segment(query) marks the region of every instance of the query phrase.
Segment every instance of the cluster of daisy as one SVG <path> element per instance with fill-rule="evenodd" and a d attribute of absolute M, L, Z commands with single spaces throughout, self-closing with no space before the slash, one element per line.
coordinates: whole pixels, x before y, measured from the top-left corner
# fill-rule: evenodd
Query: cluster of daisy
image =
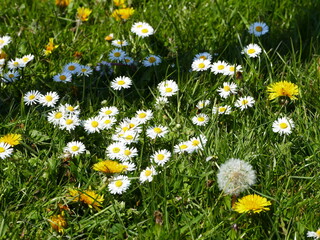
<path fill-rule="evenodd" d="M 71 82 L 72 80 L 72 75 L 83 76 L 87 76 L 87 77 L 91 75 L 93 71 L 92 70 L 89 66 L 82 65 L 77 63 L 72 62 L 67 64 L 63 67 L 63 68 L 62 72 L 54 76 L 53 79 L 56 82 L 65 82 L 63 83 Z"/>
<path fill-rule="evenodd" d="M 0 37 L 0 52 L 4 57 L 0 59 L 0 75 L 3 71 L 3 69 L 6 65 L 9 70 L 5 73 L 3 75 L 1 79 L 3 83 L 11 83 L 19 79 L 20 75 L 19 71 L 17 71 L 26 67 L 28 63 L 34 59 L 34 56 L 31 54 L 25 55 L 20 58 L 11 59 L 11 60 L 6 63 L 5 61 L 6 55 L 3 51 L 2 48 L 8 45 L 11 41 L 11 37 L 9 36 L 4 36 Z"/>
<path fill-rule="evenodd" d="M 21 135 L 19 134 L 13 134 L 11 133 L 4 136 L 0 137 L 0 159 L 4 159 L 11 156 L 13 153 L 13 147 L 19 144 L 22 139 Z"/>

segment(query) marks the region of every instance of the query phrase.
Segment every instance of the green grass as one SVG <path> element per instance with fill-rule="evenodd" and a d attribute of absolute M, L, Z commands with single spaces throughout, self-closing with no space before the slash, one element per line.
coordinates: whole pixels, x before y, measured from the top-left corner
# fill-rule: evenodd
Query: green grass
<path fill-rule="evenodd" d="M 318 123 L 320 119 L 319 54 L 320 4 L 317 0 L 277 1 L 255 0 L 205 1 L 196 0 L 166 1 L 128 1 L 136 12 L 127 22 L 116 22 L 110 15 L 114 8 L 112 1 L 74 1 L 65 9 L 56 8 L 53 0 L 2 0 L 0 7 L 0 36 L 9 35 L 13 41 L 4 48 L 9 60 L 31 53 L 36 57 L 23 71 L 18 81 L 8 84 L 0 81 L 0 136 L 10 133 L 20 133 L 23 139 L 20 145 L 15 146 L 13 156 L 0 160 L 0 239 L 262 239 L 306 239 L 307 231 L 316 231 L 319 227 L 320 210 L 319 175 L 320 139 Z M 133 117 L 138 109 L 152 109 L 154 117 L 143 129 L 156 124 L 167 126 L 171 132 L 164 138 L 151 140 L 143 133 L 135 145 L 139 154 L 134 160 L 137 170 L 127 174 L 131 180 L 131 187 L 121 195 L 112 195 L 108 190 L 105 176 L 93 170 L 91 165 L 106 157 L 105 148 L 114 141 L 110 138 L 115 130 L 105 130 L 100 133 L 88 134 L 80 126 L 69 132 L 55 127 L 47 121 L 47 114 L 53 109 L 38 105 L 28 106 L 23 103 L 23 95 L 32 89 L 42 92 L 57 91 L 60 97 L 59 103 L 79 105 L 81 110 L 80 119 L 86 119 L 96 115 L 102 106 L 115 106 L 119 108 L 118 124 L 125 117 Z M 232 211 L 231 198 L 218 189 L 217 178 L 218 167 L 230 158 L 239 158 L 250 163 L 257 173 L 257 182 L 238 197 L 255 193 L 265 197 L 272 203 L 270 211 L 252 215 Z M 64 64 L 75 61 L 94 67 L 101 61 L 108 61 L 108 54 L 114 47 L 103 38 L 113 32 L 116 39 L 125 39 L 131 44 L 124 50 L 138 62 L 135 67 L 113 66 L 113 75 L 100 76 L 96 71 L 88 78 L 76 77 L 68 84 L 53 82 L 52 77 L 62 71 Z M 243 79 L 237 79 L 206 72 L 189 72 L 194 55 L 206 51 L 214 55 L 213 62 L 220 60 L 240 64 L 243 69 Z M 212 106 L 222 104 L 233 104 L 238 96 L 222 99 L 216 91 L 226 81 L 236 82 L 242 95 L 250 95 L 257 101 L 253 107 L 244 111 L 235 108 L 231 115 L 224 116 L 212 114 Z M 300 93 L 298 99 L 283 106 L 278 100 L 269 101 L 267 91 L 268 84 L 285 80 L 298 84 Z M 163 167 L 157 166 L 158 175 L 149 183 L 139 184 L 140 171 L 151 165 L 150 156 L 158 149 L 167 149 L 173 153 L 171 159 Z M 81 203 L 72 202 L 68 197 L 68 188 L 95 189 L 104 199 L 100 212 Z M 162 108 L 156 108 L 155 103 L 158 82 L 171 78 L 179 84 L 179 92 Z M 201 134 L 209 139 L 203 151 L 191 154 L 174 154 L 173 146 Z M 283 137 L 272 131 L 272 123 L 280 116 L 288 116 L 296 123 L 292 134 Z M 59 204 L 67 205 L 71 209 L 64 212 L 68 225 L 61 235 L 50 228 L 49 217 L 61 212 Z M 88 149 L 86 153 L 66 160 L 61 157 L 64 147 L 72 140 L 82 141 Z M 212 104 L 201 111 L 210 117 L 209 123 L 202 127 L 193 125 L 191 119 L 199 111 L 196 107 L 197 101 L 210 98 Z M 139 21 L 148 22 L 156 31 L 154 35 L 142 39 L 129 32 L 132 24 Z M 133 86 L 129 90 L 115 91 L 110 88 L 110 82 L 117 76 L 127 76 L 133 79 Z M 250 24 L 261 20 L 269 26 L 270 32 L 259 38 L 249 34 L 247 30 Z M 259 44 L 264 50 L 260 57 L 251 59 L 241 54 L 242 48 L 250 43 Z M 93 11 L 87 22 L 77 25 L 75 16 L 78 6 L 90 7 Z M 151 53 L 162 57 L 161 66 L 146 68 L 139 61 Z M 42 52 L 50 37 L 58 46 L 48 57 Z M 83 53 L 79 60 L 73 56 L 76 51 Z M 207 156 L 215 156 L 207 162 Z"/>

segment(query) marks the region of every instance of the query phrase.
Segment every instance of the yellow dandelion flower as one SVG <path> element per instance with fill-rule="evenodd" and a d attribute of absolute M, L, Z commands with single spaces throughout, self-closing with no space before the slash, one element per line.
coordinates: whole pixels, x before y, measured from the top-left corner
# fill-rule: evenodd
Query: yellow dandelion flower
<path fill-rule="evenodd" d="M 49 38 L 49 41 L 45 48 L 44 53 L 46 55 L 47 55 L 51 54 L 53 50 L 57 48 L 59 45 L 54 45 L 53 40 L 54 42 L 54 38 Z"/>
<path fill-rule="evenodd" d="M 90 190 L 83 190 L 73 189 L 69 189 L 69 193 L 70 197 L 67 197 L 70 199 L 75 202 L 82 202 L 86 204 L 91 208 L 93 207 L 98 210 L 104 200 L 103 195 L 100 195 L 95 192 L 95 191 L 88 189 Z"/>
<path fill-rule="evenodd" d="M 298 98 L 296 97 L 299 93 L 299 89 L 297 85 L 293 83 L 285 81 L 279 81 L 281 82 L 274 83 L 270 85 L 267 88 L 268 93 L 269 91 L 269 99 L 272 100 L 278 97 L 285 96 L 289 97 L 291 100 L 295 100 Z"/>
<path fill-rule="evenodd" d="M 0 59 L 6 59 L 7 58 L 7 54 L 2 50 L 0 48 Z"/>
<path fill-rule="evenodd" d="M 22 138 L 21 134 L 8 134 L 0 138 L 0 142 L 3 142 L 8 144 L 12 146 L 12 147 L 16 145 L 20 144 L 20 142 L 22 139 Z"/>
<path fill-rule="evenodd" d="M 114 35 L 115 34 L 111 33 L 104 38 L 106 39 L 104 40 L 109 41 L 113 40 Z"/>
<path fill-rule="evenodd" d="M 64 231 L 64 227 L 65 229 L 67 226 L 67 222 L 64 216 L 63 211 L 62 214 L 55 215 L 51 216 L 48 220 L 52 228 L 53 229 L 58 232 L 61 233 L 65 232 Z"/>
<path fill-rule="evenodd" d="M 122 20 L 120 19 L 127 20 L 134 14 L 135 10 L 132 8 L 125 8 L 121 9 L 118 9 L 114 10 L 112 14 L 110 15 L 118 21 Z"/>
<path fill-rule="evenodd" d="M 92 10 L 88 8 L 83 7 L 79 7 L 77 10 L 77 18 L 81 20 L 82 21 L 88 21 L 89 16 L 92 12 Z"/>
<path fill-rule="evenodd" d="M 64 8 L 62 7 L 66 7 L 70 4 L 71 0 L 55 0 L 55 4 L 58 6 Z"/>
<path fill-rule="evenodd" d="M 266 206 L 270 206 L 271 204 L 272 203 L 265 198 L 255 194 L 252 195 L 248 195 L 238 200 L 238 202 L 236 202 L 233 208 L 236 212 L 241 213 L 259 213 L 263 211 L 267 211 L 271 209 Z"/>
<path fill-rule="evenodd" d="M 125 8 L 125 4 L 126 0 L 113 0 L 114 5 L 118 7 Z"/>
<path fill-rule="evenodd" d="M 124 171 L 128 168 L 128 166 L 121 164 L 116 161 L 108 160 L 104 161 L 102 161 L 97 163 L 93 165 L 93 170 L 94 170 L 106 173 L 112 173 L 110 174 L 116 173 L 120 173 Z"/>

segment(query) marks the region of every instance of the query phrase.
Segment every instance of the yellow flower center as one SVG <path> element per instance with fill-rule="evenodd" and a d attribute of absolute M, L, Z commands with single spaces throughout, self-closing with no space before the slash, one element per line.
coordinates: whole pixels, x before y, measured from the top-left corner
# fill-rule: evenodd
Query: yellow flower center
<path fill-rule="evenodd" d="M 129 150 L 125 150 L 124 153 L 127 157 L 128 156 L 131 154 L 131 151 Z"/>
<path fill-rule="evenodd" d="M 5 148 L 1 147 L 0 148 L 0 153 L 1 153 L 5 152 Z"/>
<path fill-rule="evenodd" d="M 146 170 L 145 172 L 145 176 L 147 176 L 147 177 L 151 175 L 152 173 L 152 171 L 150 170 Z"/>
<path fill-rule="evenodd" d="M 173 90 L 173 89 L 168 87 L 168 88 L 165 89 L 165 92 L 172 92 Z"/>
<path fill-rule="evenodd" d="M 132 128 L 136 127 L 135 126 L 135 124 L 131 123 L 129 123 L 129 127 Z"/>
<path fill-rule="evenodd" d="M 200 122 L 204 122 L 205 120 L 205 118 L 203 117 L 199 117 L 196 119 Z"/>
<path fill-rule="evenodd" d="M 119 84 L 117 85 L 124 85 L 125 83 L 125 81 L 121 80 L 120 79 L 117 83 Z"/>
<path fill-rule="evenodd" d="M 72 124 L 73 122 L 73 120 L 71 119 L 67 119 L 65 123 L 68 125 Z"/>
<path fill-rule="evenodd" d="M 124 183 L 120 180 L 116 180 L 118 181 L 115 181 L 115 186 L 117 187 L 121 187 L 123 184 Z"/>
<path fill-rule="evenodd" d="M 129 128 L 130 127 L 126 126 L 122 128 L 122 131 L 126 132 L 127 130 L 128 132 Z"/>
<path fill-rule="evenodd" d="M 223 65 L 218 65 L 217 68 L 218 70 L 222 70 L 226 67 Z"/>
<path fill-rule="evenodd" d="M 20 64 L 18 62 L 14 62 L 13 64 L 14 66 L 18 66 Z"/>
<path fill-rule="evenodd" d="M 119 52 L 115 52 L 114 55 L 116 57 L 120 57 L 121 55 L 121 53 Z"/>
<path fill-rule="evenodd" d="M 254 49 L 248 49 L 247 52 L 248 54 L 252 54 L 256 52 L 256 50 Z"/>
<path fill-rule="evenodd" d="M 231 90 L 230 86 L 225 86 L 223 87 L 224 91 L 229 92 Z"/>
<path fill-rule="evenodd" d="M 316 232 L 316 235 L 319 239 L 320 235 L 320 230 L 319 228 Z"/>
<path fill-rule="evenodd" d="M 112 122 L 110 121 L 112 120 L 108 119 L 103 122 L 106 124 L 110 124 Z"/>
<path fill-rule="evenodd" d="M 27 57 L 23 57 L 22 60 L 24 62 L 28 62 L 29 60 L 29 58 Z"/>
<path fill-rule="evenodd" d="M 220 107 L 219 110 L 219 112 L 225 112 L 226 110 L 226 108 L 224 107 Z"/>
<path fill-rule="evenodd" d="M 92 121 L 91 124 L 91 126 L 95 128 L 98 127 L 99 123 L 96 121 Z"/>
<path fill-rule="evenodd" d="M 75 70 L 76 67 L 73 65 L 72 65 L 68 67 L 68 70 L 72 71 Z"/>
<path fill-rule="evenodd" d="M 142 118 L 144 118 L 148 115 L 145 113 L 141 113 L 137 115 L 139 116 L 137 117 Z"/>
<path fill-rule="evenodd" d="M 156 58 L 155 57 L 151 57 L 147 60 L 151 63 L 152 63 L 156 62 Z"/>
<path fill-rule="evenodd" d="M 61 112 L 57 112 L 59 113 L 56 113 L 54 117 L 55 119 L 59 119 L 63 116 Z"/>
<path fill-rule="evenodd" d="M 255 30 L 258 32 L 262 32 L 263 28 L 260 26 L 256 26 Z"/>
<path fill-rule="evenodd" d="M 106 114 L 104 115 L 109 115 L 113 112 L 110 110 L 108 110 L 104 112 Z"/>
<path fill-rule="evenodd" d="M 208 58 L 205 56 L 201 56 L 198 58 L 205 60 Z"/>
<path fill-rule="evenodd" d="M 64 75 L 62 75 L 58 78 L 63 81 L 66 80 L 66 76 Z"/>
<path fill-rule="evenodd" d="M 200 69 L 201 67 L 201 69 L 205 67 L 205 64 L 204 63 L 200 63 L 198 66 Z"/>
<path fill-rule="evenodd" d="M 86 72 L 88 70 L 86 68 L 82 68 L 81 71 L 82 72 Z"/>
<path fill-rule="evenodd" d="M 200 141 L 198 140 L 193 140 L 192 143 L 193 146 L 196 146 L 200 144 Z"/>
<path fill-rule="evenodd" d="M 162 154 L 158 154 L 157 156 L 157 160 L 161 161 L 166 157 Z"/>
<path fill-rule="evenodd" d="M 115 153 L 119 153 L 121 149 L 117 147 L 116 147 L 111 150 Z"/>
<path fill-rule="evenodd" d="M 31 100 L 35 99 L 35 95 L 30 95 L 29 98 L 29 100 Z"/>
<path fill-rule="evenodd" d="M 0 40 L 0 44 L 4 44 L 5 41 L 1 39 Z"/>
<path fill-rule="evenodd" d="M 134 137 L 131 135 L 129 135 L 124 138 L 127 140 L 132 140 Z"/>
<path fill-rule="evenodd" d="M 127 63 L 131 62 L 130 61 L 130 59 L 126 58 L 123 60 Z"/>
<path fill-rule="evenodd" d="M 9 74 L 9 77 L 12 78 L 14 77 L 14 74 Z"/>
<path fill-rule="evenodd" d="M 248 100 L 245 99 L 241 101 L 241 104 L 244 105 L 248 104 Z"/>
<path fill-rule="evenodd" d="M 230 66 L 229 69 L 230 72 L 234 72 L 235 71 L 235 67 L 234 66 Z"/>
<path fill-rule="evenodd" d="M 45 98 L 47 102 L 51 102 L 53 99 L 53 97 L 49 95 L 45 96 Z"/>
<path fill-rule="evenodd" d="M 286 123 L 280 123 L 279 126 L 281 129 L 286 129 L 288 126 L 288 124 Z"/>
<path fill-rule="evenodd" d="M 77 146 L 72 146 L 71 149 L 73 152 L 78 151 L 80 148 Z"/>
<path fill-rule="evenodd" d="M 185 144 L 181 145 L 178 147 L 181 149 L 187 149 L 189 147 Z"/>
<path fill-rule="evenodd" d="M 142 29 L 141 32 L 144 33 L 148 33 L 150 31 L 147 29 Z"/>
<path fill-rule="evenodd" d="M 70 106 L 68 106 L 67 109 L 68 110 L 72 112 L 75 110 L 74 107 Z"/>
<path fill-rule="evenodd" d="M 163 131 L 161 128 L 157 127 L 153 129 L 155 133 L 156 132 L 158 134 L 162 133 Z"/>

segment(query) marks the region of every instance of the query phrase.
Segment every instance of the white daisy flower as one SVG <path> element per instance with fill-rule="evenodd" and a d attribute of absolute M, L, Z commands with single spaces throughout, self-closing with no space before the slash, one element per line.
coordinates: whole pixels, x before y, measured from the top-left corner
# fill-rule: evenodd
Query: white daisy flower
<path fill-rule="evenodd" d="M 110 106 L 106 107 L 102 107 L 99 111 L 99 115 L 104 117 L 109 116 L 116 116 L 119 112 L 118 108 L 114 106 Z"/>
<path fill-rule="evenodd" d="M 209 117 L 205 114 L 203 113 L 199 113 L 201 114 L 198 114 L 192 118 L 193 125 L 194 124 L 199 126 L 203 126 L 207 125 L 208 121 L 209 121 Z"/>
<path fill-rule="evenodd" d="M 212 55 L 207 52 L 202 52 L 204 53 L 200 53 L 196 54 L 193 60 L 194 61 L 200 59 L 207 60 L 211 61 L 212 57 Z"/>
<path fill-rule="evenodd" d="M 190 148 L 188 150 L 189 153 L 191 153 L 195 151 L 202 150 L 203 150 L 204 146 L 206 145 L 207 139 L 204 135 L 199 135 L 201 136 L 191 138 L 188 142 L 187 144 L 190 144 Z"/>
<path fill-rule="evenodd" d="M 119 159 L 121 160 L 119 161 L 126 161 L 131 160 L 138 155 L 138 151 L 137 148 L 133 147 L 130 147 L 125 145 L 123 149 L 122 147 L 121 155 Z"/>
<path fill-rule="evenodd" d="M 63 130 L 65 129 L 65 130 L 69 131 L 73 130 L 78 126 L 80 125 L 80 118 L 79 120 L 78 116 L 74 115 L 69 115 L 71 116 L 63 117 L 60 121 L 59 128 Z"/>
<path fill-rule="evenodd" d="M 154 167 L 152 166 L 150 167 L 148 167 L 140 173 L 140 175 L 139 179 L 141 183 L 143 183 L 147 181 L 150 182 L 152 181 L 154 176 L 158 174 L 157 173 Z"/>
<path fill-rule="evenodd" d="M 119 127 L 117 130 L 117 132 L 125 132 L 129 130 L 134 130 L 140 133 L 142 131 L 140 126 L 141 124 L 140 120 L 138 118 L 134 118 L 128 119 L 130 118 L 125 118 L 120 122 Z M 148 114 L 150 114 L 149 111 Z"/>
<path fill-rule="evenodd" d="M 144 67 L 156 66 L 160 64 L 162 62 L 160 57 L 155 55 L 150 55 L 144 59 L 142 63 Z"/>
<path fill-rule="evenodd" d="M 183 142 L 182 142 L 174 146 L 174 153 L 180 153 L 178 154 L 185 152 L 189 152 L 191 147 L 191 145 L 189 141 L 185 141 Z"/>
<path fill-rule="evenodd" d="M 223 82 L 223 87 L 222 87 L 217 90 L 218 91 L 220 96 L 224 98 L 226 98 L 232 94 L 236 94 L 237 92 L 237 85 L 234 83 Z"/>
<path fill-rule="evenodd" d="M 191 67 L 193 72 L 194 71 L 205 71 L 209 69 L 211 65 L 210 60 L 198 59 L 197 59 L 193 61 Z"/>
<path fill-rule="evenodd" d="M 281 134 L 287 135 L 291 134 L 292 130 L 295 126 L 293 120 L 285 117 L 281 117 L 283 118 L 278 118 L 277 120 L 273 122 L 272 127 L 273 132 L 278 133 L 281 135 L 283 135 Z"/>
<path fill-rule="evenodd" d="M 53 81 L 58 82 L 62 82 L 66 83 L 67 82 L 71 82 L 72 78 L 72 74 L 69 72 L 62 72 L 64 73 L 60 73 L 56 75 L 53 77 Z"/>
<path fill-rule="evenodd" d="M 154 139 L 158 137 L 158 138 L 161 137 L 165 137 L 163 136 L 169 132 L 167 127 L 166 127 L 159 125 L 157 126 L 149 127 L 146 132 L 147 136 L 151 138 L 152 139 Z"/>
<path fill-rule="evenodd" d="M 125 192 L 130 186 L 130 181 L 127 176 L 119 175 L 110 180 L 110 183 L 108 185 L 108 190 L 109 190 L 111 194 L 121 194 Z"/>
<path fill-rule="evenodd" d="M 124 46 L 128 46 L 129 45 L 127 41 L 125 40 L 113 40 L 111 43 L 112 45 L 116 47 L 120 47 L 120 48 Z"/>
<path fill-rule="evenodd" d="M 60 105 L 59 110 L 63 112 L 66 112 L 68 114 L 75 115 L 79 116 L 80 114 L 79 105 L 73 106 L 67 103 L 68 104 Z"/>
<path fill-rule="evenodd" d="M 269 27 L 265 24 L 267 23 L 261 22 L 256 22 L 252 24 L 251 24 L 248 31 L 251 34 L 253 34 L 258 37 L 263 35 L 267 33 L 269 31 Z"/>
<path fill-rule="evenodd" d="M 140 132 L 139 132 L 135 130 L 128 130 L 128 131 L 118 134 L 118 140 L 127 144 L 129 144 L 137 142 L 140 135 Z"/>
<path fill-rule="evenodd" d="M 11 41 L 11 37 L 9 36 L 3 36 L 1 37 L 0 38 L 0 49 L 1 49 L 5 46 L 9 44 Z"/>
<path fill-rule="evenodd" d="M 147 23 L 143 22 L 139 22 L 137 23 L 136 23 L 132 26 L 131 31 L 132 32 L 139 36 L 143 38 L 154 34 L 154 29 Z"/>
<path fill-rule="evenodd" d="M 164 105 L 168 103 L 169 103 L 169 101 L 167 97 L 160 96 L 155 99 L 156 103 L 155 104 L 160 107 L 163 107 L 158 105 Z"/>
<path fill-rule="evenodd" d="M 127 56 L 125 56 L 122 61 L 123 64 L 128 65 L 133 65 L 134 61 L 135 60 L 131 57 Z"/>
<path fill-rule="evenodd" d="M 24 64 L 25 65 L 34 59 L 34 55 L 30 54 L 23 56 L 21 59 Z"/>
<path fill-rule="evenodd" d="M 81 66 L 77 63 L 71 62 L 67 64 L 63 67 L 63 72 L 67 72 L 71 74 L 78 74 L 79 72 L 79 66 Z"/>
<path fill-rule="evenodd" d="M 126 55 L 127 55 L 125 51 L 122 50 L 117 48 L 117 49 L 112 50 L 108 55 L 108 56 L 110 60 L 119 62 L 123 60 Z"/>
<path fill-rule="evenodd" d="M 109 158 L 113 160 L 116 159 L 122 159 L 122 156 L 123 152 L 126 148 L 125 144 L 122 142 L 116 142 L 109 145 L 106 150 L 106 153 Z"/>
<path fill-rule="evenodd" d="M 49 122 L 55 125 L 60 125 L 61 121 L 65 116 L 65 112 L 60 110 L 55 110 L 49 113 L 47 118 Z"/>
<path fill-rule="evenodd" d="M 11 156 L 13 152 L 13 148 L 11 148 L 9 144 L 2 142 L 0 142 L 0 158 L 3 159 L 4 159 Z"/>
<path fill-rule="evenodd" d="M 231 107 L 227 105 L 223 106 L 217 107 L 215 107 L 214 106 L 212 111 L 215 115 L 216 113 L 220 114 L 224 114 L 227 115 L 231 113 Z"/>
<path fill-rule="evenodd" d="M 54 107 L 55 105 L 59 99 L 59 95 L 55 92 L 48 92 L 44 95 L 40 94 L 39 99 L 40 100 L 38 100 L 41 105 L 44 106 L 50 107 Z"/>
<path fill-rule="evenodd" d="M 210 100 L 201 100 L 197 103 L 196 107 L 199 109 L 202 109 L 207 106 L 211 103 Z"/>
<path fill-rule="evenodd" d="M 84 76 L 89 77 L 93 72 L 93 70 L 88 66 L 83 65 L 79 65 L 78 76 Z"/>
<path fill-rule="evenodd" d="M 250 96 L 243 96 L 245 97 L 241 97 L 236 101 L 235 106 L 241 109 L 242 110 L 246 109 L 253 106 L 255 102 L 254 98 Z"/>
<path fill-rule="evenodd" d="M 163 166 L 166 162 L 170 160 L 171 154 L 172 153 L 165 149 L 157 151 L 151 156 L 152 161 L 153 161 L 158 165 Z"/>
<path fill-rule="evenodd" d="M 8 62 L 8 66 L 7 67 L 11 70 L 17 69 L 25 67 L 25 65 L 23 61 L 21 59 L 17 58 L 15 60 L 11 60 Z"/>
<path fill-rule="evenodd" d="M 238 72 L 242 72 L 242 66 L 240 65 L 227 65 L 223 74 L 226 75 L 232 76 L 236 73 Z"/>
<path fill-rule="evenodd" d="M 26 105 L 31 105 L 36 104 L 39 100 L 40 95 L 41 95 L 39 91 L 35 90 L 31 90 L 33 91 L 30 91 L 25 94 L 23 98 Z"/>
<path fill-rule="evenodd" d="M 220 61 L 213 63 L 211 67 L 211 72 L 215 73 L 213 74 L 217 74 L 219 73 L 224 74 L 225 71 L 228 65 L 225 61 Z"/>
<path fill-rule="evenodd" d="M 135 119 L 137 119 L 138 120 L 140 124 L 144 124 L 145 123 L 151 119 L 153 118 L 153 114 L 151 110 L 147 109 L 149 110 L 139 110 L 136 112 Z"/>
<path fill-rule="evenodd" d="M 160 82 L 158 85 L 158 89 L 162 97 L 169 97 L 175 95 L 178 91 L 179 90 L 178 86 L 176 82 L 172 80 L 167 80 Z"/>
<path fill-rule="evenodd" d="M 316 232 L 312 231 L 308 231 L 307 233 L 307 237 L 313 237 L 315 239 L 320 239 L 320 227 Z"/>
<path fill-rule="evenodd" d="M 17 80 L 20 76 L 19 72 L 17 71 L 11 70 L 13 71 L 10 71 L 3 75 L 2 80 L 3 82 L 7 83 L 11 83 Z"/>
<path fill-rule="evenodd" d="M 262 51 L 262 49 L 256 44 L 249 44 L 249 45 L 245 47 L 242 53 L 243 53 L 247 54 L 250 58 L 254 58 L 259 56 L 259 55 Z"/>
<path fill-rule="evenodd" d="M 104 117 L 102 116 L 103 129 L 105 130 L 107 129 L 111 129 L 112 127 L 116 122 L 117 121 L 115 117 L 111 116 L 106 116 Z"/>
<path fill-rule="evenodd" d="M 132 83 L 132 80 L 128 77 L 121 76 L 123 77 L 118 77 L 111 82 L 111 88 L 115 90 L 127 89 L 131 87 Z"/>
<path fill-rule="evenodd" d="M 101 116 L 95 116 L 97 117 L 92 117 L 86 120 L 84 120 L 83 125 L 84 128 L 87 133 L 92 133 L 99 132 L 104 129 L 104 124 Z"/>
<path fill-rule="evenodd" d="M 126 161 L 124 162 L 120 163 L 126 167 L 126 171 L 129 172 L 137 170 L 136 169 L 136 165 L 135 164 L 131 162 Z"/>
<path fill-rule="evenodd" d="M 82 142 L 78 141 L 74 141 L 67 143 L 67 145 L 64 149 L 64 152 L 67 152 L 71 154 L 71 156 L 74 156 L 84 153 L 86 149 L 84 144 Z"/>

